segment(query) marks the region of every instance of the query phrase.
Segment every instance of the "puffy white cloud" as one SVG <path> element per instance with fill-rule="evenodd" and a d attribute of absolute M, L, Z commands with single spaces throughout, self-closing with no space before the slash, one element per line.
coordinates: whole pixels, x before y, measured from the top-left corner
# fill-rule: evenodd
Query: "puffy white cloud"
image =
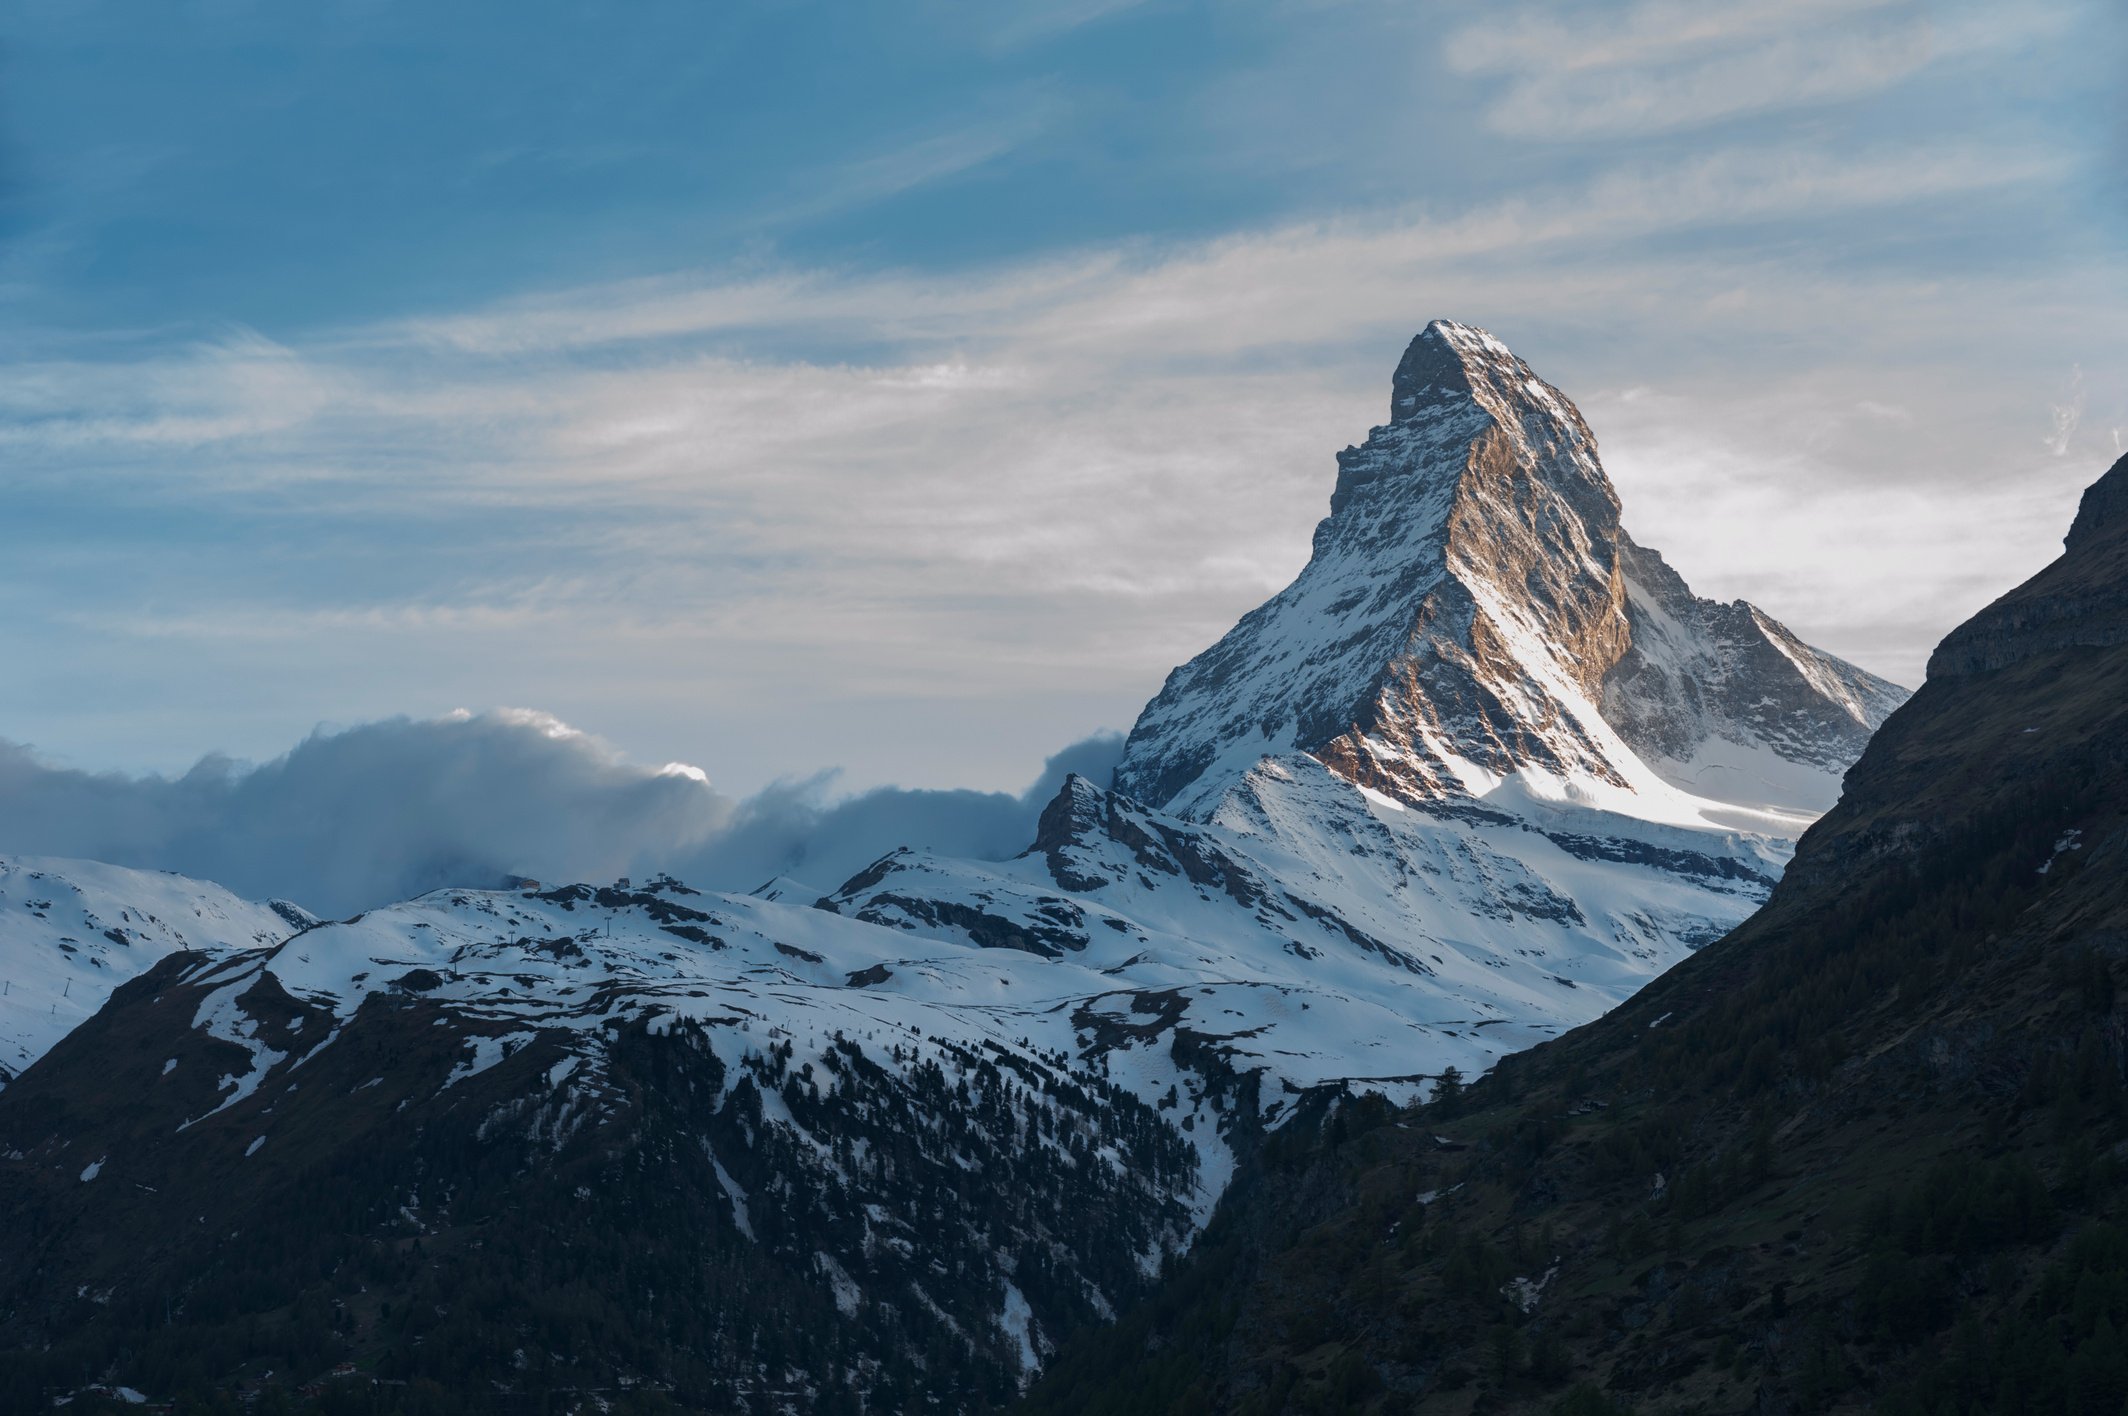
<path fill-rule="evenodd" d="M 178 777 L 94 774 L 53 766 L 20 745 L 0 743 L 0 852 L 86 858 L 213 879 L 246 896 L 287 898 L 325 915 L 343 915 L 448 885 L 492 886 L 515 874 L 548 881 L 595 880 L 667 870 L 710 888 L 744 890 L 780 873 L 828 890 L 889 849 L 907 845 L 987 858 L 1012 856 L 1030 843 L 1039 811 L 1070 770 L 1106 778 L 1121 748 L 1114 736 L 1092 738 L 1057 753 L 1025 793 L 881 789 L 837 798 L 830 774 L 737 799 L 718 792 L 688 763 L 645 768 L 549 715 L 520 709 L 420 720 L 400 718 L 314 734 L 281 758 L 253 767 L 210 756 Z"/>
<path fill-rule="evenodd" d="M 977 859 L 1004 859 L 1030 846 L 1039 814 L 1073 772 L 1106 783 L 1120 756 L 1122 739 L 1103 733 L 1071 745 L 1050 757 L 1034 783 L 1020 793 L 883 787 L 831 801 L 832 776 L 778 783 L 740 802 L 724 828 L 694 850 L 678 853 L 675 874 L 732 889 L 751 888 L 776 875 L 785 875 L 826 892 L 890 850 L 903 845 Z"/>

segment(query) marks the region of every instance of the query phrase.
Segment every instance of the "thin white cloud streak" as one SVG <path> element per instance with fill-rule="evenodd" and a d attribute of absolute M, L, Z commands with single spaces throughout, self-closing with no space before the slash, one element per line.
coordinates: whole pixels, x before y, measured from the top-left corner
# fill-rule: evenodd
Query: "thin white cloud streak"
<path fill-rule="evenodd" d="M 994 52 L 1008 52 L 1043 43 L 1093 23 L 1139 8 L 1147 0 L 1028 0 L 1004 7 L 980 1 L 948 6 L 954 29 L 973 30 L 981 47 Z"/>
<path fill-rule="evenodd" d="M 251 330 L 233 329 L 177 352 L 130 361 L 69 361 L 10 364 L 10 377 L 0 389 L 0 442 L 31 446 L 125 442 L 186 448 L 253 438 L 302 426 L 360 394 L 360 383 L 323 361 L 308 358 Z"/>
<path fill-rule="evenodd" d="M 1654 0 L 1624 7 L 1545 5 L 1490 13 L 1484 23 L 1473 24 L 1450 35 L 1442 48 L 1451 67 L 1466 72 L 1565 72 L 1608 69 L 1661 62 L 1682 55 L 1793 32 L 1798 26 L 1871 14 L 1906 5 L 1906 0 L 1733 0 L 1712 5 L 1701 0 Z"/>
<path fill-rule="evenodd" d="M 809 220 L 855 210 L 976 171 L 1038 138 L 1056 122 L 1060 106 L 1053 96 L 1035 92 L 1017 95 L 1002 110 L 940 130 L 907 137 L 867 156 L 851 159 L 825 171 L 806 174 L 801 194 L 750 213 L 749 225 L 764 229 L 795 226 Z"/>
<path fill-rule="evenodd" d="M 2050 405 L 2054 429 L 2043 441 L 2049 453 L 2056 457 L 2062 457 L 2068 450 L 2082 421 L 2088 398 L 2083 372 L 2079 365 L 2073 372 L 2065 399 L 2062 403 Z"/>
<path fill-rule="evenodd" d="M 1466 73 L 1508 77 L 1507 89 L 1487 107 L 1487 124 L 1499 133 L 1525 138 L 1582 140 L 1677 131 L 1755 113 L 1806 108 L 1878 94 L 1933 68 L 1985 56 L 1993 61 L 2040 38 L 2061 34 L 2076 23 L 2081 4 L 1925 5 L 1895 0 L 1790 0 L 1786 3 L 1688 4 L 1658 0 L 1620 10 L 1607 8 L 1564 17 L 1552 5 L 1471 26 L 1450 37 L 1443 52 L 1451 67 Z"/>
<path fill-rule="evenodd" d="M 1500 201 L 1463 214 L 1306 223 L 1152 256 L 1110 250 L 954 279 L 783 272 L 735 281 L 689 275 L 604 286 L 360 332 L 352 340 L 387 349 L 428 346 L 469 354 L 514 358 L 627 343 L 761 333 L 829 339 L 892 331 L 897 342 L 954 341 L 1008 330 L 1016 343 L 1111 341 L 1132 335 L 1131 354 L 1162 352 L 1142 341 L 1167 330 L 1176 341 L 1170 352 L 1215 350 L 1222 334 L 1247 338 L 1267 310 L 1281 317 L 1281 333 L 1314 339 L 1343 337 L 1356 310 L 1377 308 L 1384 281 L 1441 272 L 1458 260 L 1540 252 L 1567 243 L 1586 246 L 1774 220 L 1798 221 L 2064 177 L 2072 159 L 2052 149 L 1954 145 L 1857 152 L 1795 146 L 1725 151 L 1681 163 L 1649 164 L 1606 172 L 1575 189 Z"/>

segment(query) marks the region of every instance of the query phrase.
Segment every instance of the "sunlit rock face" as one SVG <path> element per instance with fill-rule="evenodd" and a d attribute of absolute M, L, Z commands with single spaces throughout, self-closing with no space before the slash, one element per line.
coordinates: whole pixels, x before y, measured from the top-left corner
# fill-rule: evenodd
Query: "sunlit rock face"
<path fill-rule="evenodd" d="M 1574 404 L 1485 331 L 1437 320 L 1413 341 L 1393 376 L 1390 421 L 1340 454 L 1330 513 L 1316 528 L 1311 559 L 1293 584 L 1172 675 L 1133 729 L 1115 785 L 1130 796 L 1189 815 L 1204 813 L 1263 754 L 1301 750 L 1352 782 L 1407 803 L 1484 794 L 1519 772 L 1592 783 L 1631 794 L 1654 780 L 1726 804 L 1820 811 L 1836 797 L 1839 775 L 1904 691 L 1804 644 L 1755 607 L 1698 600 L 1660 557 L 1630 540 L 1592 434 Z"/>

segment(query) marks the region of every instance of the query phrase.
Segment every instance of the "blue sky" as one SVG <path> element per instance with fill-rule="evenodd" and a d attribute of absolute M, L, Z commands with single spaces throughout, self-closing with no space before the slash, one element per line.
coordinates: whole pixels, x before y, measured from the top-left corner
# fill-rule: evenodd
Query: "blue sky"
<path fill-rule="evenodd" d="M 1434 315 L 1487 325 L 1584 405 L 1639 538 L 1662 549 L 1703 594 L 1751 597 L 1815 642 L 1911 684 L 1937 635 L 2052 554 L 2077 493 L 2128 439 L 2128 150 L 2122 15 L 2104 0 L 1418 5 L 1355 0 L 642 4 L 220 4 L 18 4 L 0 32 L 0 736 L 73 768 L 180 771 L 207 751 L 270 759 L 318 726 L 507 706 L 558 714 L 640 763 L 693 762 L 731 791 L 839 765 L 849 782 L 1019 788 L 1066 742 L 1128 722 L 1166 673 L 1297 571 L 1334 474 L 1333 453 L 1378 420 L 1401 345 Z"/>

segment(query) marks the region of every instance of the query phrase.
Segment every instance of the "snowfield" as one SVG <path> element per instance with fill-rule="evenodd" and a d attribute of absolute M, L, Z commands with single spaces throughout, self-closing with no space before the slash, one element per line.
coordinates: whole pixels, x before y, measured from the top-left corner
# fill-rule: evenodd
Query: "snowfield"
<path fill-rule="evenodd" d="M 140 871 L 87 861 L 19 857 L 0 860 L 0 1087 L 32 1063 L 105 1002 L 114 990 L 176 951 L 254 948 L 277 943 L 311 920 L 294 906 L 267 906 L 242 900 L 219 886 L 166 873 Z"/>

